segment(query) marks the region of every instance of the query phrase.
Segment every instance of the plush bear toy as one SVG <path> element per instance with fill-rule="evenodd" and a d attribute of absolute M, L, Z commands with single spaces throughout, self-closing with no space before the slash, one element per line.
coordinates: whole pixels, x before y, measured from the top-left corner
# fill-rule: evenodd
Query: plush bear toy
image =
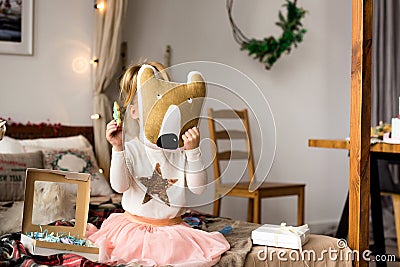
<path fill-rule="evenodd" d="M 191 128 L 198 125 L 199 118 L 206 93 L 206 88 L 204 80 L 201 74 L 197 71 L 193 71 L 188 74 L 187 83 L 176 83 L 162 78 L 158 78 L 157 71 L 153 66 L 147 65 L 143 65 L 139 71 L 138 76 L 138 90 L 137 90 L 140 119 L 140 130 L 145 144 L 152 144 L 165 149 L 176 149 L 183 146 L 182 134 Z"/>

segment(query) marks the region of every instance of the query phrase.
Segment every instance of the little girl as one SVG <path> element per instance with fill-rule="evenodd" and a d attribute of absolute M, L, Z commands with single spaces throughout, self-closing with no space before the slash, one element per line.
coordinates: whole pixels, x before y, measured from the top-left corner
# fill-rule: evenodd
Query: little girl
<path fill-rule="evenodd" d="M 202 193 L 207 179 L 199 148 L 200 136 L 198 128 L 194 127 L 185 132 L 182 136 L 184 144 L 183 149 L 171 150 L 145 146 L 141 139 L 137 137 L 123 143 L 122 128 L 113 120 L 107 125 L 106 137 L 113 147 L 110 174 L 110 180 L 112 188 L 119 193 L 123 194 L 122 203 L 125 213 L 114 213 L 103 223 L 101 229 L 89 236 L 90 240 L 98 245 L 100 250 L 100 258 L 101 262 L 135 263 L 153 266 L 171 265 L 176 266 L 212 266 L 218 262 L 222 253 L 229 249 L 229 244 L 221 233 L 217 232 L 210 233 L 192 228 L 182 221 L 181 216 L 185 211 L 185 187 L 196 194 Z M 120 83 L 121 94 L 125 97 L 124 105 L 128 110 L 131 118 L 136 121 L 140 120 L 136 95 L 137 83 L 137 76 L 141 65 L 135 65 L 127 69 Z M 145 63 L 152 66 L 160 72 L 164 69 L 160 63 Z M 126 162 L 130 163 L 128 168 Z"/>

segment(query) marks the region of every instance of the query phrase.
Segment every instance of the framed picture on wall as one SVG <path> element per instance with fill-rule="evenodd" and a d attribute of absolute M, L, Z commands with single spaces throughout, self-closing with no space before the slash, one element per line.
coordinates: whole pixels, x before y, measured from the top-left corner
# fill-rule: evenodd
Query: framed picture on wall
<path fill-rule="evenodd" d="M 33 51 L 32 45 L 33 39 L 33 0 L 0 0 L 0 54 L 9 54 L 32 55 Z"/>

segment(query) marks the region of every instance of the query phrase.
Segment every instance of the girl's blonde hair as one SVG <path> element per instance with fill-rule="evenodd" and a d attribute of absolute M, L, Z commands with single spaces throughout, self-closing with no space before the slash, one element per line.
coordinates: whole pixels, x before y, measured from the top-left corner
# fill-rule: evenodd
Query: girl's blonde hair
<path fill-rule="evenodd" d="M 162 75 L 163 79 L 168 81 L 170 80 L 169 76 L 165 70 L 165 66 L 158 62 L 145 62 L 140 64 L 132 65 L 127 69 L 121 78 L 120 83 L 120 94 L 123 101 L 123 107 L 126 108 L 131 102 L 136 93 L 137 89 L 137 76 L 138 72 L 142 65 L 146 64 L 152 66 Z"/>

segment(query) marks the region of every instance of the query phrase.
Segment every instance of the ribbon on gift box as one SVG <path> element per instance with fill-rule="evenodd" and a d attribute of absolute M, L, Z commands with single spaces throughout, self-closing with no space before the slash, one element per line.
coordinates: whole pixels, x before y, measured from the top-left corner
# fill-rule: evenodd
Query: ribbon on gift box
<path fill-rule="evenodd" d="M 291 226 L 287 226 L 285 222 L 282 222 L 280 226 L 279 231 L 287 233 L 289 233 L 292 235 L 296 236 L 297 241 L 298 243 L 299 251 L 300 255 L 302 255 L 302 247 L 301 236 L 304 235 L 309 228 L 307 223 L 301 226 L 295 227 Z M 309 266 L 303 257 L 301 256 L 302 262 L 306 267 L 310 267 Z M 275 234 L 275 241 L 277 244 L 277 234 Z"/>
<path fill-rule="evenodd" d="M 274 235 L 274 240 L 275 246 L 278 246 L 278 238 L 280 233 L 287 233 L 291 235 L 296 237 L 298 244 L 298 246 L 301 253 L 302 248 L 301 235 L 304 235 L 308 228 L 308 224 L 296 227 L 291 226 L 287 226 L 285 222 L 281 222 L 279 230 L 276 231 Z"/>

